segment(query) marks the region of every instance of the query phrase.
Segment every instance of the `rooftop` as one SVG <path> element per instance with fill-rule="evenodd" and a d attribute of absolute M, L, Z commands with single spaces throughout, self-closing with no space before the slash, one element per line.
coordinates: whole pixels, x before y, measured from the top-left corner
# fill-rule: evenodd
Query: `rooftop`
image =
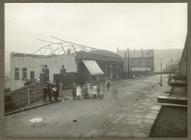
<path fill-rule="evenodd" d="M 90 51 L 89 53 L 101 55 L 115 58 L 120 59 L 122 59 L 121 56 L 120 56 L 117 54 L 113 52 L 106 50 L 92 50 L 94 51 Z"/>
<path fill-rule="evenodd" d="M 142 49 L 140 50 L 129 50 L 129 57 L 132 58 L 147 57 L 154 57 L 154 50 L 148 49 L 143 49 L 145 50 Z M 127 58 L 128 56 L 128 50 L 117 50 L 117 54 L 124 58 Z"/>
<path fill-rule="evenodd" d="M 18 53 L 12 52 L 11 55 L 15 57 L 30 57 L 41 58 L 45 58 L 57 56 L 62 56 L 60 55 L 54 55 L 56 54 L 48 55 L 44 55 L 34 54 L 22 53 Z M 76 55 L 74 54 L 69 54 L 72 55 Z"/>

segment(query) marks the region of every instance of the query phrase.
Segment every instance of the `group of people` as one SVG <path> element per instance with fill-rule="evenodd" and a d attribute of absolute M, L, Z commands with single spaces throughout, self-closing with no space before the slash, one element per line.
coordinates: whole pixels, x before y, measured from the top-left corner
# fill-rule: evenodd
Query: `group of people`
<path fill-rule="evenodd" d="M 83 97 L 84 99 L 93 98 L 103 99 L 104 97 L 105 90 L 107 87 L 107 90 L 109 90 L 111 82 L 112 81 L 107 80 L 105 83 L 103 82 L 95 84 L 94 82 L 94 84 L 88 83 L 84 83 L 86 84 L 82 85 L 75 83 L 73 85 L 72 92 L 73 100 L 77 99 L 81 99 Z"/>
<path fill-rule="evenodd" d="M 73 84 L 72 91 L 73 100 L 78 99 L 85 98 L 83 99 L 94 98 L 102 99 L 104 98 L 104 94 L 107 87 L 107 92 L 110 88 L 111 82 L 110 80 L 106 80 L 106 82 L 102 82 L 94 84 L 86 82 L 84 85 L 78 84 L 74 82 Z M 44 85 L 43 89 L 44 95 L 44 101 L 45 103 L 48 96 L 48 101 L 51 102 L 52 100 L 52 96 L 54 99 L 54 101 L 58 101 L 59 93 L 60 88 L 59 87 L 55 81 L 52 85 L 50 82 L 48 82 Z"/>
<path fill-rule="evenodd" d="M 57 100 L 58 102 L 59 92 L 59 87 L 55 82 L 52 84 L 49 83 L 49 82 L 45 84 L 43 88 L 44 94 L 44 102 L 46 102 L 47 95 L 50 103 L 52 99 L 52 96 L 56 102 Z"/>

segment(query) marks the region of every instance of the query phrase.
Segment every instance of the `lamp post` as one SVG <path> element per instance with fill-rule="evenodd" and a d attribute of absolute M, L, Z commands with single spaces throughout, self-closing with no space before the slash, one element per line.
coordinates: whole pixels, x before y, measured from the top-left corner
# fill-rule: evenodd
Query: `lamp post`
<path fill-rule="evenodd" d="M 162 73 L 163 75 L 162 66 L 162 59 L 160 65 L 161 69 L 160 80 L 159 85 L 162 86 L 163 86 L 162 81 Z"/>

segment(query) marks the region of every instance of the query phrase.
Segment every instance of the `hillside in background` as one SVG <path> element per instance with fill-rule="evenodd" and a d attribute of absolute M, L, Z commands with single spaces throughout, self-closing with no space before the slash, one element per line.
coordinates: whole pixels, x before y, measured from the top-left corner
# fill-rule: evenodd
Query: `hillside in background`
<path fill-rule="evenodd" d="M 178 63 L 181 57 L 183 49 L 155 49 L 154 52 L 154 63 L 155 71 L 160 71 L 160 63 L 162 59 L 163 68 L 164 68 L 168 65 L 175 63 Z"/>

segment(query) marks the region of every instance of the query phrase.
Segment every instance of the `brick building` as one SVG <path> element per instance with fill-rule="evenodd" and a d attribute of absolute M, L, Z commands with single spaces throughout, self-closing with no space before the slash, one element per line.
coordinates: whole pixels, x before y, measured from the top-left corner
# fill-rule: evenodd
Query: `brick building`
<path fill-rule="evenodd" d="M 117 54 L 121 56 L 123 59 L 123 69 L 124 73 L 123 73 L 125 77 L 131 77 L 133 75 L 142 75 L 146 74 L 151 73 L 154 71 L 154 50 L 127 50 L 119 50 L 118 48 L 117 53 Z"/>

